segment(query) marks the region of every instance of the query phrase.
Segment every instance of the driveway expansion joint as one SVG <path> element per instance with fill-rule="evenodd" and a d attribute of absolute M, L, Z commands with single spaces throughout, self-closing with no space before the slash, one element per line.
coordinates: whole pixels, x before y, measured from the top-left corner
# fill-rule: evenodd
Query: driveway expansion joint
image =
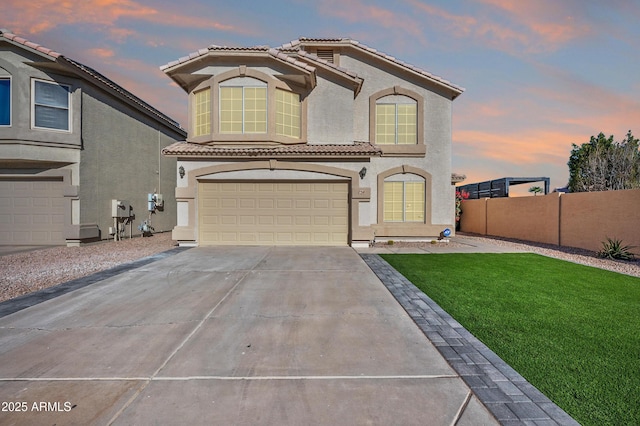
<path fill-rule="evenodd" d="M 532 385 L 504 361 L 454 319 L 431 299 L 378 255 L 361 253 L 361 257 L 405 310 L 440 353 L 460 376 L 475 395 L 501 424 L 509 425 L 524 424 L 579 425 L 575 420 Z"/>

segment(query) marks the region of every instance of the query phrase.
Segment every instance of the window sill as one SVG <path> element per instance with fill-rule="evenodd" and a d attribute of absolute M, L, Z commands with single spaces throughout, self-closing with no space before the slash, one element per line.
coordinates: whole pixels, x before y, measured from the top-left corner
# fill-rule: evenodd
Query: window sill
<path fill-rule="evenodd" d="M 426 146 L 422 144 L 412 145 L 387 145 L 381 144 L 375 146 L 382 150 L 382 156 L 395 157 L 424 157 L 426 154 Z"/>
<path fill-rule="evenodd" d="M 188 137 L 185 141 L 192 143 L 207 144 L 207 145 L 244 143 L 247 142 L 256 143 L 266 145 L 276 145 L 285 144 L 289 145 L 302 144 L 307 144 L 307 140 L 302 138 L 298 139 L 290 138 L 282 136 L 266 134 L 217 134 L 215 135 L 209 135 L 194 137 Z"/>

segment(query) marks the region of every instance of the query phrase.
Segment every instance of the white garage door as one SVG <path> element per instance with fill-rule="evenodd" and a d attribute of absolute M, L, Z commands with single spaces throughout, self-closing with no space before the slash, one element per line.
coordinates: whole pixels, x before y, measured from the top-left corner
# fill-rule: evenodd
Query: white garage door
<path fill-rule="evenodd" d="M 306 183 L 298 182 L 286 183 L 204 182 L 198 185 L 199 245 L 319 245 L 342 246 L 347 245 L 348 233 L 348 183 Z"/>
<path fill-rule="evenodd" d="M 62 185 L 63 181 L 29 180 L 0 180 L 0 244 L 7 245 L 58 245 L 65 244 L 64 233 L 64 199 Z"/>

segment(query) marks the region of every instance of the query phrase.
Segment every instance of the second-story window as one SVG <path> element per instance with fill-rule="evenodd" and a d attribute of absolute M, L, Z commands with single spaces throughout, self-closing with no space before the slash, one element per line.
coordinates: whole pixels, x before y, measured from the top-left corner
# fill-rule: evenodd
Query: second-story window
<path fill-rule="evenodd" d="M 47 81 L 37 80 L 33 80 L 33 98 L 32 121 L 33 127 L 38 128 L 68 131 L 70 130 L 70 90 L 69 86 Z"/>
<path fill-rule="evenodd" d="M 193 117 L 194 125 L 193 127 L 195 136 L 201 136 L 211 134 L 211 89 L 207 88 L 194 94 L 193 111 Z"/>
<path fill-rule="evenodd" d="M 0 77 L 0 126 L 11 126 L 11 79 L 8 77 Z"/>
<path fill-rule="evenodd" d="M 259 134 L 267 132 L 267 87 L 235 86 L 220 86 L 220 118 L 219 122 L 220 128 L 220 133 L 229 134 Z"/>
<path fill-rule="evenodd" d="M 417 104 L 415 100 L 405 96 L 387 96 L 379 99 L 376 103 L 375 116 L 376 127 L 375 128 L 375 140 L 376 144 L 391 144 L 404 145 L 417 143 Z"/>
<path fill-rule="evenodd" d="M 301 110 L 300 98 L 299 94 L 279 89 L 276 89 L 276 134 L 299 139 L 301 134 L 300 130 Z"/>

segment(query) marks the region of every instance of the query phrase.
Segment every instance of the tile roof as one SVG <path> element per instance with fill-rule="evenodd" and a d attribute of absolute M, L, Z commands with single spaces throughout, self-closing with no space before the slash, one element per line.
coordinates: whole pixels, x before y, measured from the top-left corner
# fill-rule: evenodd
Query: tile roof
<path fill-rule="evenodd" d="M 241 47 L 231 47 L 225 46 L 211 45 L 208 47 L 191 53 L 187 56 L 182 57 L 175 61 L 170 62 L 160 67 L 161 70 L 164 71 L 170 68 L 187 62 L 206 55 L 210 52 L 228 52 L 251 53 L 265 53 L 272 57 L 291 64 L 303 69 L 308 72 L 313 73 L 316 69 L 304 62 L 300 61 L 278 49 L 267 46 Z"/>
<path fill-rule="evenodd" d="M 303 47 L 306 44 L 317 44 L 321 45 L 330 44 L 338 44 L 351 46 L 384 59 L 420 75 L 428 78 L 461 94 L 465 89 L 429 72 L 400 60 L 390 55 L 386 54 L 352 39 L 346 38 L 309 38 L 302 37 L 279 47 L 284 50 L 289 50 Z"/>
<path fill-rule="evenodd" d="M 80 71 L 80 75 L 90 80 L 101 83 L 106 86 L 112 91 L 132 102 L 138 107 L 174 128 L 180 132 L 185 133 L 178 122 L 172 119 L 133 94 L 95 70 L 59 53 L 35 43 L 29 41 L 12 33 L 5 29 L 0 29 L 0 39 L 4 38 L 10 41 L 21 45 L 50 57 L 52 61 L 62 65 L 70 67 L 77 71 Z"/>
<path fill-rule="evenodd" d="M 31 42 L 17 35 L 12 33 L 6 29 L 0 29 L 0 37 L 5 38 L 15 43 L 23 45 L 29 48 L 45 55 L 49 56 L 54 59 L 57 59 L 61 54 L 50 49 L 44 47 L 36 43 Z"/>
<path fill-rule="evenodd" d="M 369 157 L 381 155 L 382 151 L 377 147 L 368 142 L 356 142 L 353 144 L 307 144 L 285 145 L 270 147 L 244 147 L 240 146 L 228 147 L 224 147 L 185 142 L 177 142 L 166 147 L 162 151 L 163 155 L 178 156 L 226 157 L 262 157 L 313 156 L 360 157 Z"/>
<path fill-rule="evenodd" d="M 356 73 L 322 59 L 317 56 L 302 49 L 306 43 L 321 46 L 334 44 L 352 47 L 376 56 L 406 69 L 454 91 L 459 95 L 464 92 L 464 88 L 418 67 L 410 64 L 349 38 L 308 38 L 302 37 L 272 49 L 268 46 L 236 47 L 213 45 L 199 50 L 160 67 L 162 71 L 206 55 L 210 52 L 236 52 L 241 53 L 266 52 L 273 57 L 289 63 L 313 73 L 316 69 L 303 60 L 308 59 L 318 62 L 352 79 L 359 79 Z"/>

